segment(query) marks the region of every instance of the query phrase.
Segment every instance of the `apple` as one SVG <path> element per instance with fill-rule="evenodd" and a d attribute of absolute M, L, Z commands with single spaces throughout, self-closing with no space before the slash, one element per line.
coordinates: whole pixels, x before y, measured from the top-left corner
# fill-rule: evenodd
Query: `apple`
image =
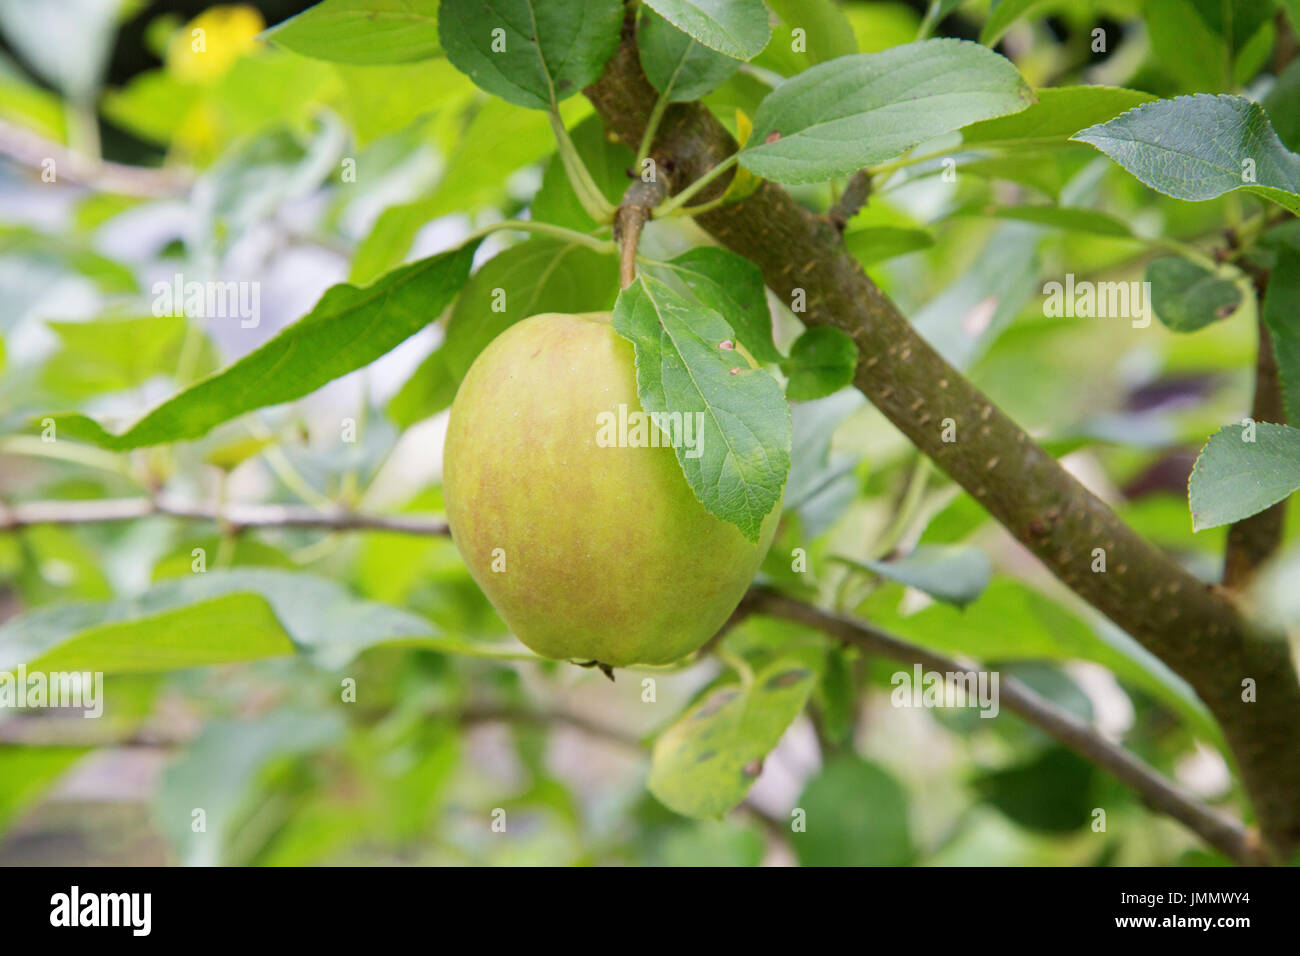
<path fill-rule="evenodd" d="M 672 447 L 625 441 L 622 447 L 598 436 L 610 415 L 643 413 L 637 394 L 633 345 L 613 331 L 610 313 L 547 314 L 526 318 L 497 337 L 473 362 L 452 404 L 444 454 L 444 500 L 453 538 L 475 580 L 520 641 L 542 656 L 605 667 L 669 663 L 699 648 L 723 625 L 744 594 L 772 540 L 781 510 L 779 502 L 765 520 L 757 544 L 747 540 L 735 526 L 711 515 L 690 490 Z"/>

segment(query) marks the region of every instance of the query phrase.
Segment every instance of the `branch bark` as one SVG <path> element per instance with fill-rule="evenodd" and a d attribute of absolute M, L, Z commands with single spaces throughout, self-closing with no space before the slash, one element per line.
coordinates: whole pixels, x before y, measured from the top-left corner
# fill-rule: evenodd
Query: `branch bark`
<path fill-rule="evenodd" d="M 806 292 L 805 324 L 838 328 L 853 337 L 860 354 L 854 384 L 903 432 L 1064 582 L 1187 680 L 1221 724 L 1268 842 L 1284 855 L 1300 847 L 1300 691 L 1289 647 L 1281 634 L 1263 632 L 1244 617 L 1227 591 L 1204 584 L 1134 532 L 935 351 L 844 250 L 838 230 L 826 219 L 801 208 L 779 185 L 765 181 L 751 196 L 697 216 L 697 221 L 722 244 L 759 265 L 771 290 L 790 301 L 797 288 Z M 703 105 L 688 102 L 667 109 L 655 141 L 655 157 L 676 192 L 736 150 L 735 140 Z M 633 148 L 639 142 L 656 95 L 641 71 L 630 18 L 620 47 L 599 80 L 584 91 L 611 131 Z M 940 439 L 943 421 L 955 421 L 958 440 L 949 444 Z M 1092 573 L 1093 550 L 1104 549 L 1108 571 Z M 1242 684 L 1254 680 L 1258 703 L 1242 700 Z M 702 200 L 721 194 L 730 177 L 711 183 Z"/>

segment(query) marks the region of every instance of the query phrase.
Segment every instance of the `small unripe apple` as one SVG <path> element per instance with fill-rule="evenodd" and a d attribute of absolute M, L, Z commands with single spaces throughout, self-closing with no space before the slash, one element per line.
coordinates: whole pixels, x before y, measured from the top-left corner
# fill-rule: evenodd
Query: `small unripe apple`
<path fill-rule="evenodd" d="M 758 543 L 750 543 L 735 526 L 708 513 L 689 488 L 672 447 L 612 445 L 600 428 L 616 415 L 643 412 L 637 395 L 633 346 L 614 331 L 608 312 L 574 315 L 549 313 L 522 320 L 494 340 L 476 359 L 461 385 L 451 410 L 444 455 L 444 500 L 453 537 L 472 575 L 514 633 L 526 646 L 546 657 L 614 666 L 669 663 L 698 648 L 721 627 L 738 604 L 771 542 L 781 510 L 778 503 L 764 521 Z"/>

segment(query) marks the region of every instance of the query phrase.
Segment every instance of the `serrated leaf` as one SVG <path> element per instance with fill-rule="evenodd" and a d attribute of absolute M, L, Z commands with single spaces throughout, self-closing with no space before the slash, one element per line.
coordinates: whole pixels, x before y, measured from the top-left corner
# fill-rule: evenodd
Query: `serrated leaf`
<path fill-rule="evenodd" d="M 388 413 L 398 425 L 406 426 L 449 407 L 462 379 L 479 353 L 503 330 L 529 316 L 545 312 L 577 313 L 609 310 L 617 294 L 617 265 L 612 256 L 603 256 L 585 247 L 549 238 L 536 238 L 507 249 L 483 265 L 468 284 L 450 314 L 443 343 L 423 362 L 390 403 Z"/>
<path fill-rule="evenodd" d="M 762 369 L 749 368 L 743 357 L 721 345 L 735 339 L 733 330 L 717 311 L 691 304 L 658 280 L 642 275 L 618 296 L 613 315 L 614 330 L 634 344 L 638 394 L 645 412 L 703 413 L 700 456 L 690 458 L 685 447 L 674 448 L 692 491 L 710 513 L 737 526 L 749 541 L 757 541 L 763 520 L 779 502 L 790 465 L 791 429 L 789 408 L 775 380 Z"/>
<path fill-rule="evenodd" d="M 680 30 L 686 33 L 705 46 L 739 60 L 747 60 L 757 55 L 767 44 L 771 34 L 766 7 L 761 0 L 645 0 L 647 5 Z"/>
<path fill-rule="evenodd" d="M 791 845 L 803 866 L 903 866 L 913 862 L 914 852 L 909 831 L 907 795 L 898 782 L 884 769 L 855 755 L 842 755 L 834 758 L 807 784 L 797 803 L 807 816 L 808 824 L 806 830 L 791 835 Z"/>
<path fill-rule="evenodd" d="M 1189 500 L 1194 530 L 1201 530 L 1235 522 L 1264 510 L 1300 489 L 1300 430 L 1279 424 L 1260 422 L 1252 426 L 1228 425 L 1211 437 L 1198 456 L 1189 480 Z M 1254 441 L 1247 441 L 1253 427 Z"/>
<path fill-rule="evenodd" d="M 1278 249 L 1276 265 L 1272 269 L 1263 307 L 1263 319 L 1270 333 L 1283 392 L 1287 421 L 1300 427 L 1300 247 L 1282 244 Z"/>
<path fill-rule="evenodd" d="M 398 268 L 365 288 L 342 283 L 329 288 L 309 314 L 240 360 L 169 399 L 124 432 L 116 435 L 85 415 L 56 415 L 57 437 L 89 441 L 106 448 L 117 450 L 199 438 L 217 425 L 252 410 L 297 399 L 343 375 L 369 364 L 434 320 L 464 286 L 477 242 Z"/>
<path fill-rule="evenodd" d="M 1069 139 L 1080 130 L 1110 120 L 1124 112 L 1156 99 L 1152 94 L 1118 87 L 1099 86 L 1048 87 L 1036 91 L 1037 102 L 1016 114 L 975 123 L 962 130 L 963 144 L 1036 145 L 1069 145 Z"/>
<path fill-rule="evenodd" d="M 699 245 L 666 263 L 703 305 L 719 313 L 734 330 L 739 341 L 760 363 L 778 362 L 782 358 L 774 345 L 771 314 L 767 305 L 763 275 L 758 267 L 743 257 L 719 247 Z"/>
<path fill-rule="evenodd" d="M 921 546 L 906 556 L 895 560 L 859 560 L 837 557 L 837 561 L 866 572 L 880 575 L 919 590 L 940 601 L 962 608 L 978 599 L 988 586 L 992 578 L 992 565 L 987 556 L 977 548 L 965 546 Z"/>
<path fill-rule="evenodd" d="M 806 401 L 825 397 L 851 384 L 858 359 L 858 347 L 846 333 L 832 327 L 819 327 L 806 330 L 792 345 L 789 358 L 781 364 L 788 377 L 786 396 L 793 401 Z"/>
<path fill-rule="evenodd" d="M 647 7 L 643 12 L 637 31 L 637 45 L 643 70 L 653 86 L 671 102 L 680 102 L 698 99 L 719 86 L 740 68 L 741 61 L 711 49 L 676 27 Z"/>
<path fill-rule="evenodd" d="M 718 819 L 741 803 L 757 778 L 764 759 L 805 706 L 819 673 L 809 657 L 782 657 L 756 674 L 751 685 L 729 684 L 716 688 L 660 735 L 654 746 L 648 786 L 656 798 L 675 812 L 698 819 Z"/>
<path fill-rule="evenodd" d="M 1162 193 L 1184 200 L 1208 200 L 1241 188 L 1265 197 L 1294 212 L 1300 212 L 1300 156 L 1285 149 L 1260 105 L 1236 96 L 1198 94 L 1145 104 L 1108 122 L 1079 132 L 1072 138 L 1095 146 L 1145 184 Z"/>
<path fill-rule="evenodd" d="M 857 54 L 821 64 L 783 81 L 762 101 L 754 118 L 754 132 L 739 158 L 742 165 L 761 177 L 792 184 L 820 182 L 850 174 L 860 168 L 896 157 L 922 142 L 978 121 L 1021 111 L 1035 100 L 1032 92 L 1011 62 L 977 44 L 951 39 L 919 41 L 875 54 Z"/>
<path fill-rule="evenodd" d="M 360 65 L 385 65 L 429 59 L 441 55 L 437 24 L 439 0 L 323 0 L 265 32 L 263 37 L 295 53 L 312 58 Z"/>
<path fill-rule="evenodd" d="M 1150 304 L 1159 319 L 1174 332 L 1193 332 L 1235 313 L 1243 300 L 1241 290 L 1236 283 L 1216 275 L 1199 264 L 1179 257 L 1163 257 L 1150 262 L 1146 271 L 1146 281 L 1150 283 Z"/>
<path fill-rule="evenodd" d="M 546 111 L 596 80 L 618 44 L 623 16 L 621 0 L 443 0 L 439 16 L 439 35 L 449 60 L 485 91 L 520 106 Z"/>

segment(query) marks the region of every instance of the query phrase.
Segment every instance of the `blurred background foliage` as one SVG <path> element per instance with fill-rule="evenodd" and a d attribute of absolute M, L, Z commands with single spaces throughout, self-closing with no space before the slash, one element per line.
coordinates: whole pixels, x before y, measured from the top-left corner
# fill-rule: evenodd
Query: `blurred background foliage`
<path fill-rule="evenodd" d="M 7 141 L 27 138 L 115 164 L 46 184 L 28 164 L 0 161 L 0 492 L 7 501 L 115 498 L 162 487 L 195 499 L 344 505 L 368 511 L 437 513 L 447 391 L 417 371 L 448 328 L 435 323 L 379 361 L 297 402 L 234 420 L 199 441 L 116 454 L 66 442 L 43 446 L 24 423 L 57 408 L 122 421 L 267 340 L 338 281 L 368 282 L 402 262 L 450 247 L 478 224 L 547 210 L 548 220 L 585 228 L 560 172 L 545 114 L 488 98 L 442 58 L 392 65 L 325 63 L 264 42 L 259 34 L 309 4 L 5 0 L 0 5 L 0 126 Z M 756 663 L 800 642 L 825 651 L 811 705 L 773 749 L 746 804 L 719 823 L 678 817 L 647 792 L 648 742 L 727 671 L 717 660 L 616 680 L 576 667 L 387 644 L 173 672 L 109 674 L 105 719 L 85 722 L 54 713 L 0 713 L 0 863 L 939 864 L 1149 864 L 1218 862 L 1184 831 L 1014 715 L 890 707 L 892 664 L 834 647 L 785 623 L 753 618 L 728 637 L 728 648 Z M 989 208 L 1032 205 L 1107 212 L 1146 239 L 1210 240 L 1255 208 L 1239 193 L 1196 204 L 1159 197 L 1085 144 L 1059 145 L 965 163 L 954 183 L 919 169 L 890 183 L 849 225 L 848 242 L 873 277 L 930 338 L 1140 531 L 1208 578 L 1222 561 L 1223 529 L 1193 535 L 1185 501 L 1188 469 L 1203 438 L 1250 407 L 1254 305 L 1192 336 L 1115 320 L 1044 318 L 1039 289 L 1053 277 L 1138 279 L 1158 248 L 1130 236 L 987 216 Z M 921 645 L 979 657 L 1083 716 L 1207 800 L 1241 811 L 1241 799 L 1206 711 L 1179 678 L 1066 592 L 852 390 L 794 406 L 796 451 L 780 534 L 763 573 L 781 586 L 863 616 Z M 349 598 L 402 606 L 438 635 L 495 649 L 509 637 L 447 540 L 383 532 L 226 529 L 159 516 L 117 525 L 32 527 L 0 535 L 0 620 L 37 607 L 135 598 L 156 582 L 187 577 L 200 547 L 213 567 L 309 575 L 341 585 Z M 1266 16 L 1245 36 L 1207 26 L 1188 0 L 1048 0 L 1008 27 L 999 44 L 1032 85 L 1111 84 L 1162 95 L 1236 89 L 1266 100 L 1278 132 L 1294 150 L 1300 125 L 1295 67 L 1275 78 L 1270 60 L 1286 20 Z M 991 586 L 963 611 L 870 568 L 870 561 L 934 546 L 983 551 L 995 567 Z M 260 282 L 260 325 L 153 316 L 149 289 L 180 271 Z M 705 99 L 733 131 L 778 78 L 809 65 L 780 24 L 768 49 Z M 927 4 L 843 2 L 859 50 L 872 52 L 916 39 Z M 611 199 L 620 195 L 631 155 L 606 141 L 589 105 L 578 96 L 563 103 L 564 119 Z M 990 18 L 988 2 L 936 3 L 937 34 L 976 39 Z M 642 250 L 659 260 L 704 241 L 694 224 L 679 218 L 650 226 Z M 946 576 L 951 551 L 919 551 L 920 581 Z M 777 346 L 787 350 L 800 325 L 773 299 Z M 822 185 L 792 190 L 810 208 L 825 209 L 833 196 Z M 786 822 L 797 805 L 818 824 L 792 842 Z M 613 282 L 598 268 L 573 268 L 565 282 Z M 808 547 L 811 574 L 792 574 L 785 555 Z M 542 281 L 523 256 L 511 281 Z M 339 441 L 341 420 L 357 422 L 358 442 Z M 193 28 L 206 30 L 208 53 L 190 51 Z M 206 808 L 207 832 L 192 832 L 192 807 Z M 218 631 L 256 626 L 233 617 L 213 622 Z M 355 704 L 339 702 L 346 679 L 360 688 Z M 510 817 L 505 834 L 490 828 L 497 807 Z M 1096 807 L 1107 810 L 1106 832 L 1092 829 Z M 494 236 L 478 262 L 508 245 Z"/>

